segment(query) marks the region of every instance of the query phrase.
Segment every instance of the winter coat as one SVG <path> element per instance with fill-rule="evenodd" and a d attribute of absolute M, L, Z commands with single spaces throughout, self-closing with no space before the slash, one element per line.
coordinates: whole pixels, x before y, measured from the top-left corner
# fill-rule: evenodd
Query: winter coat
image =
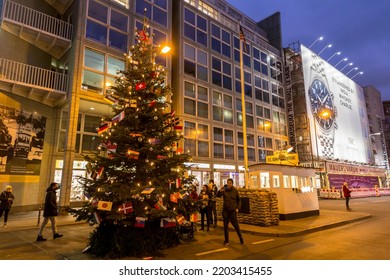
<path fill-rule="evenodd" d="M 57 201 L 56 195 L 56 191 L 51 188 L 53 187 L 49 187 L 46 191 L 47 192 L 46 194 L 44 208 L 43 216 L 46 217 L 54 216 L 58 216 Z"/>
<path fill-rule="evenodd" d="M 343 185 L 342 189 L 344 197 L 351 197 L 351 191 L 348 187 Z"/>
<path fill-rule="evenodd" d="M 4 191 L 0 194 L 0 201 L 1 201 L 0 205 L 0 209 L 11 209 L 14 200 L 14 196 L 12 192 Z"/>
<path fill-rule="evenodd" d="M 241 202 L 239 194 L 236 188 L 232 187 L 232 188 L 224 190 L 224 191 L 219 190 L 217 193 L 217 197 L 223 197 L 223 210 L 233 211 L 241 208 Z"/>

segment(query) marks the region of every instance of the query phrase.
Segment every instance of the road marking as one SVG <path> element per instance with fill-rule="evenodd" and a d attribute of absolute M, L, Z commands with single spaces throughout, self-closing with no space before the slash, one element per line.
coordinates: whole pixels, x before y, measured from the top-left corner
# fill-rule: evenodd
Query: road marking
<path fill-rule="evenodd" d="M 267 239 L 269 240 L 265 240 L 254 242 L 252 242 L 253 245 L 258 244 L 270 242 L 275 241 L 275 239 Z"/>
<path fill-rule="evenodd" d="M 223 248 L 221 249 L 214 250 L 212 251 L 208 251 L 200 253 L 195 254 L 196 256 L 200 256 L 208 254 L 210 254 L 214 253 L 228 250 L 228 248 Z"/>

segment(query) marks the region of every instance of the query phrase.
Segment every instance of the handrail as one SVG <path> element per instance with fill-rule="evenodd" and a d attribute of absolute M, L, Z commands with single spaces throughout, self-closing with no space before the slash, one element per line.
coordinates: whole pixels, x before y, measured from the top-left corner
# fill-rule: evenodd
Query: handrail
<path fill-rule="evenodd" d="M 64 21 L 27 7 L 11 1 L 5 0 L 3 10 L 3 20 L 11 21 L 25 25 L 35 29 L 49 33 L 68 40 L 72 40 L 73 25 L 69 23 Z"/>
<path fill-rule="evenodd" d="M 66 93 L 68 86 L 68 75 L 52 71 L 42 68 L 17 62 L 2 58 L 0 58 L 0 80 L 6 80 L 15 82 L 53 90 Z"/>

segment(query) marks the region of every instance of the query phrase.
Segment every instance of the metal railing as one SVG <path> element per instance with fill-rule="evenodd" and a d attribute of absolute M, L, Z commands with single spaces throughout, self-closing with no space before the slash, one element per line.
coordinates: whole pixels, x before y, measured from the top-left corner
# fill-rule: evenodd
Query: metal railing
<path fill-rule="evenodd" d="M 5 0 L 3 10 L 3 20 L 9 21 L 23 25 L 28 26 L 37 30 L 43 31 L 68 40 L 72 40 L 73 25 L 66 22 L 27 7 L 11 1 Z"/>
<path fill-rule="evenodd" d="M 0 81 L 4 80 L 16 83 L 27 85 L 34 87 L 41 87 L 39 88 L 54 90 L 60 92 L 66 93 L 68 86 L 68 75 L 63 74 L 37 67 L 18 62 L 0 58 Z"/>

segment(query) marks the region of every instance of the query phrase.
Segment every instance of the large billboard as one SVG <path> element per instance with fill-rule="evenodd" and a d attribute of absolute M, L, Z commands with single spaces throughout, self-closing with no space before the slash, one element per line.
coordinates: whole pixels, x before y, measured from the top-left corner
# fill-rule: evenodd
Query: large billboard
<path fill-rule="evenodd" d="M 364 163 L 368 162 L 368 123 L 365 105 L 364 93 L 362 88 L 344 74 L 307 48 L 301 44 L 301 50 L 305 92 L 308 116 L 309 118 L 311 134 L 313 153 L 323 159 L 344 160 L 348 160 L 353 162 Z"/>

